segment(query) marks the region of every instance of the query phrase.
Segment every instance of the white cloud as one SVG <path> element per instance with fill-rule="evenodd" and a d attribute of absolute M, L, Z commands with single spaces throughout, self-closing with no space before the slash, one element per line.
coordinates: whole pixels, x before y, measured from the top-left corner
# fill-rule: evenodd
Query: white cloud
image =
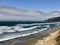
<path fill-rule="evenodd" d="M 0 7 L 0 20 L 3 21 L 1 20 L 12 21 L 39 21 L 48 19 L 53 17 L 57 17 L 60 16 L 60 12 L 47 13 L 42 12 L 38 11 L 31 11 L 19 9 L 12 8 L 6 7 Z"/>

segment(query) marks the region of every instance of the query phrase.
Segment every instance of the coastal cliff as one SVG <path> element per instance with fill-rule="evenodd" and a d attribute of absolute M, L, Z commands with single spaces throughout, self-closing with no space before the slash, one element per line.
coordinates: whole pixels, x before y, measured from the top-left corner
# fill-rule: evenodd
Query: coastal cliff
<path fill-rule="evenodd" d="M 60 45 L 60 29 L 57 29 L 56 31 L 46 35 L 41 38 L 37 39 L 33 41 L 31 41 L 26 45 Z"/>

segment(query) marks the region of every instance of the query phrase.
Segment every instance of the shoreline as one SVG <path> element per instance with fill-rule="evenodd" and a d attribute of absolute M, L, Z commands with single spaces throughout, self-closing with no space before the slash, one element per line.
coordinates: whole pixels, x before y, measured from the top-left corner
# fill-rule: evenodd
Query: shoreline
<path fill-rule="evenodd" d="M 15 38 L 16 39 L 12 39 L 5 41 L 0 42 L 0 45 L 26 45 L 33 43 L 31 44 L 35 44 L 38 40 L 36 40 L 40 38 L 41 40 L 41 38 L 46 36 L 51 35 L 48 33 L 52 33 L 58 29 L 59 28 L 55 28 L 55 29 L 46 30 L 39 33 L 30 35 L 28 36 Z M 52 32 L 52 30 L 53 30 L 53 31 Z M 47 34 L 48 34 L 49 35 L 47 35 Z M 32 42 L 33 41 L 35 42 Z M 30 42 L 31 42 L 32 43 L 30 43 Z"/>
<path fill-rule="evenodd" d="M 60 37 L 60 29 L 57 29 L 57 30 L 51 33 L 46 35 L 41 38 L 39 38 L 33 41 L 28 42 L 27 45 L 60 45 L 60 39 L 59 41 Z"/>

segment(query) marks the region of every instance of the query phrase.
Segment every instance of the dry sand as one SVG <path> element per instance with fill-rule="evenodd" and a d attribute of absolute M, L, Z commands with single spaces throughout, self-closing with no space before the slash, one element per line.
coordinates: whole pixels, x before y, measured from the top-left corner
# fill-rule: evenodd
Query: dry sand
<path fill-rule="evenodd" d="M 26 45 L 60 45 L 60 39 L 59 41 L 60 37 L 60 29 L 57 29 L 55 32 L 48 34 L 41 38 L 36 39 L 27 43 Z"/>

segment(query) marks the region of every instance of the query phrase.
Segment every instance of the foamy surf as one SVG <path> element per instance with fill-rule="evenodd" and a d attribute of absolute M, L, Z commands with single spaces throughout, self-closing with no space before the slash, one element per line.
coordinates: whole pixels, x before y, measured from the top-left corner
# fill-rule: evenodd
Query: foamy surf
<path fill-rule="evenodd" d="M 34 31 L 34 32 L 26 34 L 21 34 L 15 35 L 17 34 L 13 35 L 5 35 L 4 38 L 1 38 L 0 41 L 4 41 L 15 38 L 22 37 L 30 35 L 37 33 L 38 33 L 38 31 Z"/>
<path fill-rule="evenodd" d="M 16 26 L 0 26 L 0 41 L 5 41 L 10 39 L 18 38 L 18 37 L 23 37 L 26 36 L 41 32 L 50 28 L 50 24 L 40 24 L 40 23 L 37 24 L 37 23 L 36 24 L 34 23 L 34 24 L 17 24 Z M 27 26 L 25 29 L 24 26 Z M 39 25 L 38 24 L 39 24 Z M 28 27 L 29 26 L 29 27 Z"/>

